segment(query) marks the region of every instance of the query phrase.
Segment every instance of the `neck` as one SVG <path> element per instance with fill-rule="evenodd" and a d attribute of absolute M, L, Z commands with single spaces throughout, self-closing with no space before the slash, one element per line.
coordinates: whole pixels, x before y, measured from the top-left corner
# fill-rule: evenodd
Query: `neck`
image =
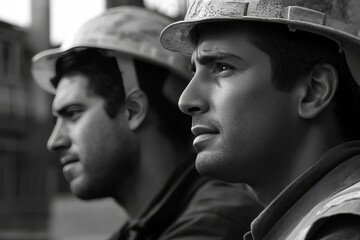
<path fill-rule="evenodd" d="M 130 218 L 134 218 L 140 214 L 150 203 L 153 199 L 162 189 L 176 168 L 179 164 L 181 155 L 176 150 L 169 139 L 166 139 L 163 135 L 159 133 L 155 126 L 151 126 L 143 129 L 139 132 L 140 150 L 140 163 L 133 177 L 127 181 L 126 187 L 119 191 L 118 197 L 116 198 L 117 202 L 125 208 Z"/>
<path fill-rule="evenodd" d="M 318 121 L 307 127 L 306 131 L 304 131 L 300 139 L 302 139 L 295 144 L 297 145 L 288 152 L 277 158 L 284 158 L 279 161 L 281 163 L 282 167 L 277 166 L 278 170 L 276 170 L 262 182 L 254 186 L 254 191 L 265 206 L 269 205 L 287 186 L 315 164 L 326 151 L 345 141 L 345 139 L 336 125 L 327 119 L 327 124 L 322 121 Z"/>

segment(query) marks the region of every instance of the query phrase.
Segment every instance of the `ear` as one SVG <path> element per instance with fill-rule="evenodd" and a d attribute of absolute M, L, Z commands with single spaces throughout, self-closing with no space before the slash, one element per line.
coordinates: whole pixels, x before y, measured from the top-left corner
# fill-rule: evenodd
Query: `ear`
<path fill-rule="evenodd" d="M 136 91 L 129 95 L 126 99 L 127 114 L 129 126 L 131 130 L 136 130 L 141 124 L 145 118 L 148 110 L 148 100 L 146 94 L 140 90 L 136 90 Z"/>
<path fill-rule="evenodd" d="M 306 88 L 300 102 L 299 107 L 299 116 L 306 119 L 314 118 L 322 112 L 326 108 L 333 98 L 337 89 L 338 83 L 338 75 L 336 69 L 332 65 L 328 64 L 322 64 L 315 67 L 312 71 L 308 77 L 304 86 Z"/>

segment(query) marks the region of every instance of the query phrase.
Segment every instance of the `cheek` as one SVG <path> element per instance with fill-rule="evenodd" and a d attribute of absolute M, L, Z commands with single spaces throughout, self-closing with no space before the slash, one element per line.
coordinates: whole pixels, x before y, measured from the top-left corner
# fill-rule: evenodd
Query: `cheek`
<path fill-rule="evenodd" d="M 116 166 L 120 160 L 120 156 L 126 152 L 126 146 L 124 146 L 124 139 L 125 135 L 123 129 L 120 129 L 113 121 L 107 121 L 99 122 L 95 121 L 86 124 L 81 128 L 79 128 L 77 147 L 77 151 L 80 156 L 84 175 L 97 179 L 106 178 L 113 176 L 112 171 L 118 169 Z"/>
<path fill-rule="evenodd" d="M 282 141 L 284 138 L 280 136 L 283 131 L 293 124 L 294 120 L 293 116 L 295 116 L 293 110 L 294 105 L 291 101 L 290 94 L 278 91 L 267 85 L 260 86 L 251 85 L 253 86 L 244 86 L 240 88 L 233 88 L 224 93 L 223 100 L 219 102 L 219 114 L 221 121 L 220 125 L 222 126 L 226 139 L 230 144 L 241 145 L 243 150 L 253 151 L 253 150 L 263 146 L 269 146 L 277 139 Z"/>
<path fill-rule="evenodd" d="M 102 145 L 106 144 L 110 126 L 106 120 L 102 118 L 98 115 L 91 115 L 83 116 L 76 124 L 73 128 L 72 131 L 73 144 L 78 148 L 77 150 L 82 154 L 90 155 L 96 153 L 97 149 Z"/>
<path fill-rule="evenodd" d="M 222 128 L 227 129 L 233 132 L 237 129 L 241 128 L 246 129 L 258 121 L 261 116 L 263 103 L 261 94 L 257 91 L 246 86 L 240 86 L 228 85 L 222 93 L 216 96 L 217 102 L 215 108 L 215 112 L 217 112 L 221 120 L 221 124 Z"/>

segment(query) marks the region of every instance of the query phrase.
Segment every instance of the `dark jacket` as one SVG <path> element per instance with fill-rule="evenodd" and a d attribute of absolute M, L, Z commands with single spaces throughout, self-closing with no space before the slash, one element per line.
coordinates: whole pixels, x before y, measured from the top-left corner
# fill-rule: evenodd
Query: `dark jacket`
<path fill-rule="evenodd" d="M 133 220 L 120 229 L 121 230 L 110 239 L 115 240 L 149 240 L 158 239 L 197 240 L 206 239 L 213 240 L 224 239 L 222 240 L 240 239 L 250 228 L 250 223 L 262 209 L 262 208 L 252 193 L 245 185 L 231 184 L 220 181 L 207 178 L 199 175 L 195 168 L 192 160 L 180 168 L 171 178 L 167 184 L 138 219 Z"/>

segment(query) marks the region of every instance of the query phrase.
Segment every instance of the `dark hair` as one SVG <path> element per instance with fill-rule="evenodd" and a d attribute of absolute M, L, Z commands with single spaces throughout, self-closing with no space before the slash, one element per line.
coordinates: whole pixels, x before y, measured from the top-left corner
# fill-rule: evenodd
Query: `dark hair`
<path fill-rule="evenodd" d="M 88 85 L 88 90 L 97 95 L 105 99 L 105 103 L 104 108 L 109 117 L 114 118 L 117 114 L 121 105 L 125 102 L 125 91 L 123 85 L 122 75 L 117 64 L 116 58 L 104 56 L 102 53 L 95 49 L 87 49 L 85 50 L 73 50 L 65 54 L 58 59 L 55 66 L 56 73 L 55 77 L 50 80 L 56 89 L 61 78 L 65 75 L 80 73 L 83 74 L 89 78 Z"/>
<path fill-rule="evenodd" d="M 272 67 L 272 83 L 275 88 L 282 91 L 288 91 L 303 77 L 310 73 L 317 65 L 326 63 L 335 67 L 339 77 L 339 83 L 337 91 L 334 97 L 335 113 L 337 119 L 346 137 L 350 139 L 356 139 L 360 138 L 360 89 L 353 78 L 349 69 L 343 52 L 340 52 L 338 44 L 334 41 L 323 36 L 298 30 L 294 32 L 290 31 L 288 26 L 283 24 L 260 22 L 242 22 L 230 21 L 226 24 L 233 24 L 236 28 L 245 30 L 250 36 L 250 41 L 257 47 L 268 55 L 269 55 Z M 201 25 L 194 29 L 192 35 L 192 40 L 196 42 L 196 38 L 201 30 Z M 224 21 L 210 24 L 218 24 L 223 27 Z"/>
<path fill-rule="evenodd" d="M 190 131 L 191 119 L 180 111 L 177 106 L 177 102 L 172 102 L 164 93 L 164 85 L 171 73 L 168 69 L 148 62 L 137 59 L 135 59 L 134 62 L 140 87 L 147 95 L 150 107 L 152 108 L 159 118 L 161 122 L 159 126 L 159 130 L 173 141 L 183 145 L 187 145 L 192 136 Z M 185 80 L 179 76 L 179 81 L 183 80 L 185 85 Z"/>

